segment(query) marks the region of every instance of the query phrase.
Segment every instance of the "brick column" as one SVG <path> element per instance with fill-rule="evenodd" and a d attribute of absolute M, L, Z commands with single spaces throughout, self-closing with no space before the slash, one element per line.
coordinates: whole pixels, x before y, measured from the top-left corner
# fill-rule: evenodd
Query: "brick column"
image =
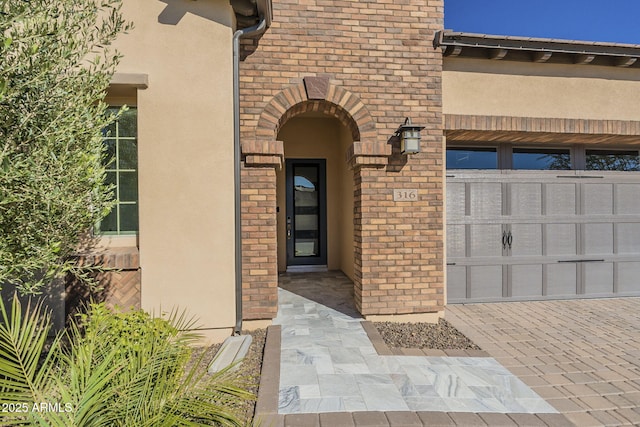
<path fill-rule="evenodd" d="M 276 183 L 276 168 L 282 167 L 283 157 L 283 147 L 281 141 L 242 141 L 243 160 L 241 176 L 243 277 L 243 318 L 247 320 L 270 319 L 277 315 L 277 288 L 278 284 L 277 263 Z"/>

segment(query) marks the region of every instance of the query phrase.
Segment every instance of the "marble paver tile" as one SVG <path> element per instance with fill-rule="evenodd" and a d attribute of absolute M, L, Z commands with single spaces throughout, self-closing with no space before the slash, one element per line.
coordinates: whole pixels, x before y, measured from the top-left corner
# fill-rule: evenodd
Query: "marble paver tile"
<path fill-rule="evenodd" d="M 416 387 L 407 375 L 399 374 L 390 374 L 391 378 L 394 384 L 399 391 L 404 398 L 421 396 Z"/>
<path fill-rule="evenodd" d="M 555 409 L 547 404 L 521 381 L 491 357 L 411 356 L 379 356 L 362 327 L 360 318 L 346 313 L 354 313 L 347 307 L 341 307 L 341 312 L 280 288 L 280 311 L 273 323 L 282 325 L 281 342 L 281 364 L 279 413 L 284 414 L 350 411 L 356 414 L 360 411 L 447 411 L 458 412 L 534 412 L 530 408 L 555 413 Z"/>
<path fill-rule="evenodd" d="M 368 410 L 362 396 L 349 396 L 343 397 L 343 401 L 345 408 L 345 410 L 351 412 L 364 411 Z"/>
<path fill-rule="evenodd" d="M 483 412 L 509 412 L 509 410 L 500 402 L 496 399 L 486 398 L 488 399 L 462 398 L 443 398 L 443 400 L 447 406 L 451 408 L 452 411 L 463 412 L 472 412 L 476 413 Z"/>
<path fill-rule="evenodd" d="M 289 387 L 281 387 L 279 393 L 278 412 L 283 414 L 290 413 L 296 413 L 300 411 L 300 401 L 299 390 L 297 386 L 291 386 Z"/>
<path fill-rule="evenodd" d="M 305 413 L 337 412 L 345 411 L 344 404 L 341 397 L 321 397 L 323 398 L 300 399 L 300 412 Z"/>
<path fill-rule="evenodd" d="M 334 363 L 333 365 L 336 374 L 367 374 L 371 373 L 371 371 L 366 363 L 347 363 L 343 364 L 339 363 Z"/>
<path fill-rule="evenodd" d="M 394 385 L 381 384 L 374 387 L 364 387 L 361 383 L 360 388 L 368 411 L 407 411 L 410 409 L 402 396 Z"/>
<path fill-rule="evenodd" d="M 364 357 L 359 350 L 349 347 L 348 348 L 342 347 L 336 347 L 328 349 L 333 363 L 338 364 L 344 364 L 353 363 L 351 364 L 364 363 Z"/>
<path fill-rule="evenodd" d="M 316 384 L 311 385 L 301 385 L 297 386 L 300 399 L 306 399 L 317 398 L 321 397 L 320 385 Z"/>
<path fill-rule="evenodd" d="M 406 397 L 405 400 L 410 410 L 415 411 L 449 411 L 451 410 L 443 398 L 423 397 Z"/>
<path fill-rule="evenodd" d="M 293 369 L 283 370 L 281 367 L 280 380 L 281 386 L 285 386 L 307 384 L 318 384 L 318 374 L 316 368 L 311 365 L 306 365 L 304 366 L 297 366 Z"/>
<path fill-rule="evenodd" d="M 362 375 L 357 375 L 355 378 L 358 384 L 363 386 L 384 385 L 392 385 L 393 381 L 389 375 L 381 374 L 366 374 Z"/>
<path fill-rule="evenodd" d="M 342 397 L 347 396 L 360 396 L 360 389 L 355 379 L 354 375 L 340 375 L 336 374 L 330 375 L 324 375 L 318 375 L 320 392 L 322 396 L 338 396 Z"/>

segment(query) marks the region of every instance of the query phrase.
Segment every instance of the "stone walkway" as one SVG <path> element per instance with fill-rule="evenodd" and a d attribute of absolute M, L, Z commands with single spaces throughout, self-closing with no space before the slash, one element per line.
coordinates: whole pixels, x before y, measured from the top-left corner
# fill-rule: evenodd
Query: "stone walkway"
<path fill-rule="evenodd" d="M 582 427 L 601 426 L 640 425 L 640 298 L 604 299 L 457 305 L 449 305 L 445 316 L 453 325 L 526 383 L 538 394 L 575 424 Z"/>
<path fill-rule="evenodd" d="M 461 413 L 515 413 L 524 415 L 535 413 L 556 413 L 557 411 L 493 358 L 479 357 L 379 356 L 361 325 L 361 319 L 352 307 L 352 284 L 342 273 L 282 276 L 279 292 L 279 313 L 273 324 L 281 325 L 281 347 L 278 414 L 291 414 L 351 412 L 430 411 Z"/>

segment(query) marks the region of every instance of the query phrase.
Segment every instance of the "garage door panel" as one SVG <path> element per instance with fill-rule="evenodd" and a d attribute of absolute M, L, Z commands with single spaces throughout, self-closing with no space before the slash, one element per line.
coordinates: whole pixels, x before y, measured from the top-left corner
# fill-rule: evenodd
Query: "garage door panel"
<path fill-rule="evenodd" d="M 511 292 L 513 297 L 537 297 L 542 296 L 543 272 L 542 265 L 538 264 L 539 265 L 515 265 L 511 266 L 511 280 L 512 278 Z"/>
<path fill-rule="evenodd" d="M 545 185 L 545 210 L 547 215 L 576 215 L 576 184 L 572 183 L 563 183 L 561 184 L 551 183 Z"/>
<path fill-rule="evenodd" d="M 457 264 L 448 269 L 448 298 L 456 302 L 566 298 L 587 298 L 620 294 L 640 296 L 640 173 L 598 172 L 598 178 L 579 173 L 563 174 L 561 179 L 550 173 L 507 171 L 498 176 L 470 172 L 460 177 L 451 177 L 454 185 L 447 208 L 455 211 L 447 232 L 447 253 Z M 503 247 L 503 233 L 512 233 L 511 247 Z"/>
<path fill-rule="evenodd" d="M 465 183 L 447 183 L 446 196 L 446 201 L 447 217 L 451 219 L 456 218 L 465 217 Z"/>
<path fill-rule="evenodd" d="M 466 299 L 466 267 L 462 266 L 453 266 L 449 265 L 451 266 L 447 266 L 447 300 L 462 300 Z"/>
<path fill-rule="evenodd" d="M 584 270 L 584 291 L 586 295 L 607 295 L 613 293 L 613 263 L 597 262 L 599 263 L 587 263 L 583 264 Z"/>
<path fill-rule="evenodd" d="M 583 225 L 584 233 L 584 254 L 589 255 L 607 255 L 613 253 L 613 223 L 588 223 Z"/>
<path fill-rule="evenodd" d="M 572 296 L 577 294 L 577 265 L 574 263 L 559 263 L 557 264 L 550 264 L 546 266 L 547 271 L 546 294 L 549 296 Z"/>
<path fill-rule="evenodd" d="M 512 256 L 542 256 L 542 224 L 511 224 L 512 241 L 511 252 Z"/>
<path fill-rule="evenodd" d="M 470 213 L 473 218 L 494 218 L 499 217 L 502 213 L 502 184 L 493 182 L 470 183 Z"/>
<path fill-rule="evenodd" d="M 511 216 L 523 216 L 540 215 L 542 210 L 542 184 L 538 183 L 510 183 Z"/>
<path fill-rule="evenodd" d="M 624 183 L 615 184 L 615 197 L 616 213 L 624 215 L 640 215 L 640 184 Z"/>
<path fill-rule="evenodd" d="M 470 298 L 501 298 L 503 294 L 502 279 L 502 271 L 503 269 L 501 265 L 491 265 L 487 266 L 469 266 L 470 272 Z"/>
<path fill-rule="evenodd" d="M 494 257 L 502 256 L 502 247 L 501 243 L 502 235 L 502 225 L 498 224 L 474 224 L 470 226 L 470 255 L 473 257 Z"/>
<path fill-rule="evenodd" d="M 585 183 L 583 186 L 583 213 L 587 215 L 604 214 L 613 214 L 613 184 L 603 184 Z"/>
<path fill-rule="evenodd" d="M 616 249 L 618 254 L 628 255 L 631 254 L 640 254 L 640 223 L 618 223 L 615 228 L 616 230 Z"/>
<path fill-rule="evenodd" d="M 545 224 L 546 231 L 545 235 L 546 241 L 546 255 L 555 256 L 577 255 L 577 226 L 574 224 Z"/>
<path fill-rule="evenodd" d="M 640 262 L 619 262 L 617 265 L 617 293 L 635 293 L 640 294 Z"/>
<path fill-rule="evenodd" d="M 465 225 L 447 225 L 447 257 L 466 257 L 465 245 L 466 247 Z"/>

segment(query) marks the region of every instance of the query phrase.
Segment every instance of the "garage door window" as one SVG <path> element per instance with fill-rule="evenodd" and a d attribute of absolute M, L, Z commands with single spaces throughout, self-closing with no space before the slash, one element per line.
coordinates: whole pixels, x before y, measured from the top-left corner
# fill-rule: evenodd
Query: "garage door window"
<path fill-rule="evenodd" d="M 571 160 L 570 151 L 561 149 L 517 148 L 513 148 L 512 160 L 513 164 L 513 169 L 534 170 L 567 170 L 571 169 Z"/>
<path fill-rule="evenodd" d="M 452 147 L 447 148 L 446 157 L 446 165 L 447 169 L 497 169 L 498 165 L 498 157 L 496 148 L 481 148 Z"/>
<path fill-rule="evenodd" d="M 616 171 L 636 171 L 640 170 L 640 159 L 638 155 L 638 151 L 632 150 L 627 151 L 617 150 L 586 150 L 586 170 L 593 170 Z"/>

